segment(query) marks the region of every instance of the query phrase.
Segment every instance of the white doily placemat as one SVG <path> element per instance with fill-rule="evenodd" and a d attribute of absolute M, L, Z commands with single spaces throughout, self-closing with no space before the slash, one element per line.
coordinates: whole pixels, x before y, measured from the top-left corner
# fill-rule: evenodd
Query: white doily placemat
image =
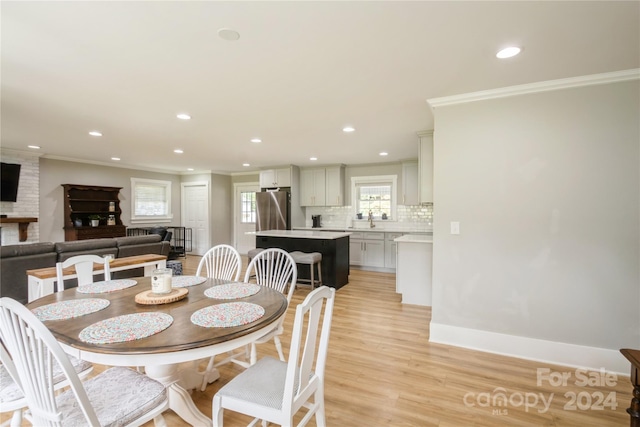
<path fill-rule="evenodd" d="M 97 293 L 106 293 L 120 290 L 128 288 L 136 285 L 138 281 L 130 279 L 116 279 L 114 280 L 104 281 L 94 282 L 94 283 L 77 287 L 77 292 L 80 293 L 92 294 Z"/>
<path fill-rule="evenodd" d="M 103 320 L 85 328 L 79 333 L 79 339 L 85 342 L 95 344 L 102 344 L 124 342 L 145 338 L 160 332 L 168 328 L 173 323 L 173 317 L 165 313 L 151 312 L 138 313 L 119 316 Z"/>
<path fill-rule="evenodd" d="M 264 308 L 256 304 L 244 302 L 233 302 L 210 306 L 199 310 L 192 314 L 191 318 L 191 322 L 196 325 L 204 327 L 231 327 L 243 325 L 253 322 L 261 318 L 265 312 Z"/>
<path fill-rule="evenodd" d="M 218 299 L 237 299 L 247 297 L 256 294 L 260 289 L 260 285 L 236 282 L 235 282 L 211 287 L 204 292 L 206 297 Z"/>
<path fill-rule="evenodd" d="M 97 298 L 84 298 L 86 299 L 81 299 L 61 301 L 35 308 L 32 311 L 40 321 L 59 320 L 69 319 L 93 313 L 102 310 L 110 305 L 110 301 L 105 299 Z"/>
<path fill-rule="evenodd" d="M 172 276 L 172 287 L 180 288 L 194 286 L 203 283 L 208 279 L 206 277 L 192 276 Z"/>

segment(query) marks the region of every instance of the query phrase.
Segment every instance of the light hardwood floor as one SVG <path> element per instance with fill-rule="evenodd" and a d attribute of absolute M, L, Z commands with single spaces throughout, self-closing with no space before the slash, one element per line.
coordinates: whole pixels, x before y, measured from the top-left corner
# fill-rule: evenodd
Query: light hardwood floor
<path fill-rule="evenodd" d="M 439 426 L 443 427 L 492 426 L 629 426 L 629 420 L 626 410 L 631 400 L 631 386 L 628 376 L 617 377 L 615 386 L 576 386 L 576 369 L 431 343 L 429 339 L 430 308 L 400 304 L 400 296 L 395 293 L 395 275 L 351 269 L 349 284 L 337 291 L 325 381 L 326 416 L 327 426 Z M 215 392 L 243 369 L 229 363 L 220 369 L 221 378 L 208 386 L 204 392 L 194 390 L 192 397 L 199 409 L 211 417 L 211 403 Z M 571 374 L 566 386 L 551 386 L 547 380 L 537 385 L 537 369 L 548 369 L 551 375 Z M 310 290 L 307 286 L 296 289 L 285 323 L 285 332 L 291 330 L 295 305 L 303 300 Z M 250 419 L 226 410 L 225 425 L 232 426 L 247 425 Z M 188 256 L 183 262 L 184 274 L 194 274 L 200 257 Z M 168 426 L 174 427 L 187 425 L 170 410 L 164 415 Z M 259 356 L 270 355 L 277 357 L 274 344 L 268 343 L 258 346 Z M 290 340 L 284 332 L 283 345 L 287 354 Z M 507 396 L 507 404 L 499 407 L 500 396 Z M 572 407 L 571 396 L 578 398 Z M 611 396 L 613 400 L 598 400 Z M 550 403 L 547 409 L 542 400 Z M 313 419 L 308 425 L 316 426 Z"/>

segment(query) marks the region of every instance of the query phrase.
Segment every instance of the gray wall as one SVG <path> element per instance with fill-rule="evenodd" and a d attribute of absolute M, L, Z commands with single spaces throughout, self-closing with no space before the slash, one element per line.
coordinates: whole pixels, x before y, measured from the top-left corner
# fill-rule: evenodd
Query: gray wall
<path fill-rule="evenodd" d="M 433 297 L 432 323 L 613 350 L 627 347 L 640 348 L 640 173 L 640 89 L 637 81 L 568 89 L 439 107 L 435 109 L 434 224 Z M 460 221 L 460 235 L 450 235 L 450 221 Z"/>
<path fill-rule="evenodd" d="M 172 194 L 171 198 L 173 215 L 172 225 L 180 225 L 181 221 L 180 192 L 180 176 L 176 175 L 113 167 L 42 158 L 40 158 L 40 213 L 39 217 L 40 235 L 40 241 L 64 241 L 63 218 L 64 213 L 63 202 L 63 190 L 60 184 L 77 184 L 122 187 L 120 193 L 121 219 L 127 227 L 147 226 L 144 224 L 131 224 L 131 177 L 139 178 L 163 180 L 172 182 Z"/>

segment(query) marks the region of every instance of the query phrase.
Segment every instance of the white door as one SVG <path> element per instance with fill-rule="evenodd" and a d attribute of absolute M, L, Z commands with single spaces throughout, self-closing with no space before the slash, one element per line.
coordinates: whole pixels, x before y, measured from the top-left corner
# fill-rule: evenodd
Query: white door
<path fill-rule="evenodd" d="M 234 185 L 235 189 L 234 194 L 234 245 L 240 254 L 245 255 L 251 249 L 255 248 L 255 235 L 245 234 L 249 232 L 255 232 L 256 228 L 256 214 L 255 193 L 260 191 L 258 183 L 238 183 Z"/>
<path fill-rule="evenodd" d="M 198 255 L 202 255 L 210 248 L 209 217 L 209 186 L 207 182 L 195 182 L 191 183 L 182 183 L 182 222 L 184 227 L 191 229 L 192 245 L 192 253 Z"/>

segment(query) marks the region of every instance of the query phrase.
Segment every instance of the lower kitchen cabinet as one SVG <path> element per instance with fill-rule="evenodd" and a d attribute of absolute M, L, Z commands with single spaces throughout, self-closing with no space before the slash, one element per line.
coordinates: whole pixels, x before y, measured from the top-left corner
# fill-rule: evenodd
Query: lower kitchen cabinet
<path fill-rule="evenodd" d="M 378 233 L 354 232 L 350 237 L 350 265 L 359 266 L 376 267 L 385 268 L 385 250 L 384 233 Z"/>
<path fill-rule="evenodd" d="M 385 233 L 385 243 L 384 247 L 385 253 L 385 268 L 396 269 L 396 248 L 397 244 L 394 240 L 399 237 L 403 236 L 403 233 Z"/>

